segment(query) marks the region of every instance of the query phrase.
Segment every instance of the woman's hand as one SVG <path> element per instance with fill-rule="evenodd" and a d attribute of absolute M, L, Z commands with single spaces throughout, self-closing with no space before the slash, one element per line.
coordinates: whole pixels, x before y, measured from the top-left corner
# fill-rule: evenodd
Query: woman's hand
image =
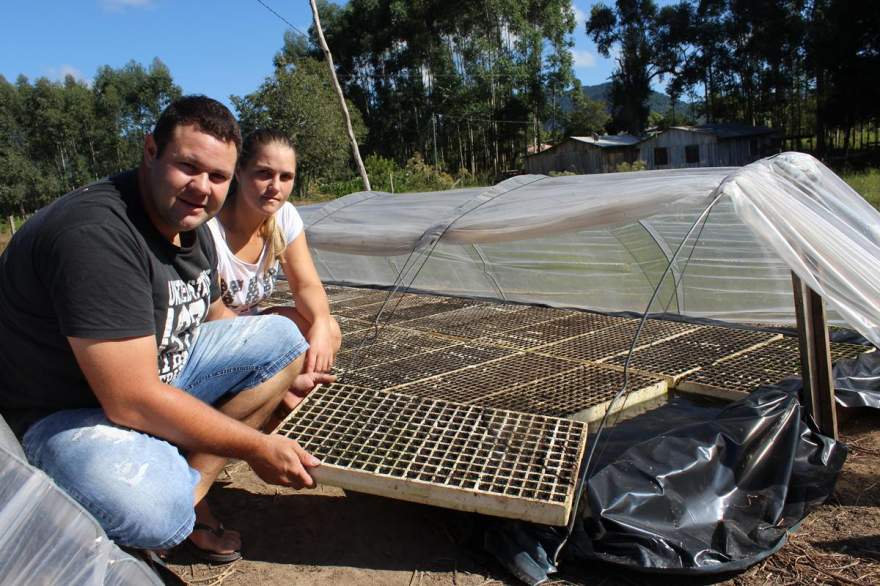
<path fill-rule="evenodd" d="M 303 373 L 297 376 L 282 402 L 284 405 L 289 406 L 291 410 L 319 384 L 331 384 L 335 382 L 337 377 L 333 374 L 317 372 L 311 373 Z"/>
<path fill-rule="evenodd" d="M 304 373 L 321 372 L 329 372 L 335 360 L 335 354 L 341 343 L 341 335 L 338 325 L 334 319 L 328 316 L 315 322 L 308 331 L 306 338 L 310 346 L 306 355 Z"/>

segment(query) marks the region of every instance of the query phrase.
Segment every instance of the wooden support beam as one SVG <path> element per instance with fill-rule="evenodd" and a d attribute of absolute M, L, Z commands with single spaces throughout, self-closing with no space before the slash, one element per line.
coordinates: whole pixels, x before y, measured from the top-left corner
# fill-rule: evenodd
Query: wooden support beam
<path fill-rule="evenodd" d="M 804 403 L 822 433 L 837 440 L 838 436 L 837 422 L 832 375 L 832 363 L 830 353 L 830 346 L 822 297 L 807 286 L 792 271 L 792 278 L 798 331 L 800 344 L 801 370 L 804 387 Z"/>

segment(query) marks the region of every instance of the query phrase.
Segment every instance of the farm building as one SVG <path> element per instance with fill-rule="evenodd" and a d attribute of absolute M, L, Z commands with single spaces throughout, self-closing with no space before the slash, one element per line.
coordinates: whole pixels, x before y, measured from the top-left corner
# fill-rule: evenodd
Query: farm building
<path fill-rule="evenodd" d="M 776 132 L 769 128 L 729 123 L 673 127 L 640 142 L 638 146 L 639 151 L 637 158 L 645 162 L 648 169 L 660 169 L 696 167 L 741 166 L 776 152 Z"/>
<path fill-rule="evenodd" d="M 607 135 L 605 136 L 574 136 L 551 148 L 526 157 L 525 168 L 529 173 L 546 174 L 555 171 L 565 171 L 586 174 L 614 172 L 619 164 L 625 162 L 630 163 L 634 161 L 638 152 L 636 147 L 641 139 L 630 135 Z"/>
<path fill-rule="evenodd" d="M 677 126 L 641 139 L 630 135 L 614 135 L 587 137 L 571 137 L 554 147 L 526 157 L 525 168 L 528 173 L 547 174 L 554 172 L 572 172 L 583 174 L 614 172 L 620 163 L 631 163 L 637 160 L 644 161 L 647 169 L 668 169 L 692 167 L 742 166 L 765 156 L 775 153 L 778 149 L 776 132 L 769 128 L 730 123 L 720 123 L 695 126 Z"/>

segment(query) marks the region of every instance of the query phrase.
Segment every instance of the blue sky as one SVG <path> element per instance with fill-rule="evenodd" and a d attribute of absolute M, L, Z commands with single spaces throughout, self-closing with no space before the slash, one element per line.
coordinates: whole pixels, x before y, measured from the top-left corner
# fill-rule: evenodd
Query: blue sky
<path fill-rule="evenodd" d="M 273 55 L 281 46 L 286 24 L 254 0 L 220 0 L 209 2 L 189 0 L 73 0 L 49 2 L 26 0 L 4 5 L 0 22 L 0 73 L 11 82 L 21 73 L 33 80 L 42 76 L 61 80 L 67 72 L 88 81 L 101 65 L 120 66 L 133 59 L 146 65 L 156 56 L 169 67 L 175 81 L 187 93 L 202 93 L 229 103 L 228 96 L 250 93 L 271 73 Z M 575 72 L 585 86 L 607 81 L 613 67 L 612 62 L 599 56 L 593 44 L 585 37 L 583 21 L 595 0 L 575 0 L 578 23 L 574 36 Z M 262 0 L 302 31 L 307 31 L 312 19 L 308 0 Z"/>

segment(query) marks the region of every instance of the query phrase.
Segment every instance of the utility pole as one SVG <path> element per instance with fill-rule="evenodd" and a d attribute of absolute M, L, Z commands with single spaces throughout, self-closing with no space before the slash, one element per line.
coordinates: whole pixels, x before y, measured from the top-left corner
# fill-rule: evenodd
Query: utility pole
<path fill-rule="evenodd" d="M 335 73 L 335 69 L 329 48 L 324 37 L 315 0 L 310 0 L 311 7 L 319 42 L 325 57 L 330 73 L 332 82 L 340 102 L 346 125 L 348 136 L 352 147 L 352 151 L 362 179 L 365 190 L 370 191 L 371 189 L 368 176 L 359 152 L 359 148 L 353 130 L 349 113 L 345 102 L 345 98 Z"/>

